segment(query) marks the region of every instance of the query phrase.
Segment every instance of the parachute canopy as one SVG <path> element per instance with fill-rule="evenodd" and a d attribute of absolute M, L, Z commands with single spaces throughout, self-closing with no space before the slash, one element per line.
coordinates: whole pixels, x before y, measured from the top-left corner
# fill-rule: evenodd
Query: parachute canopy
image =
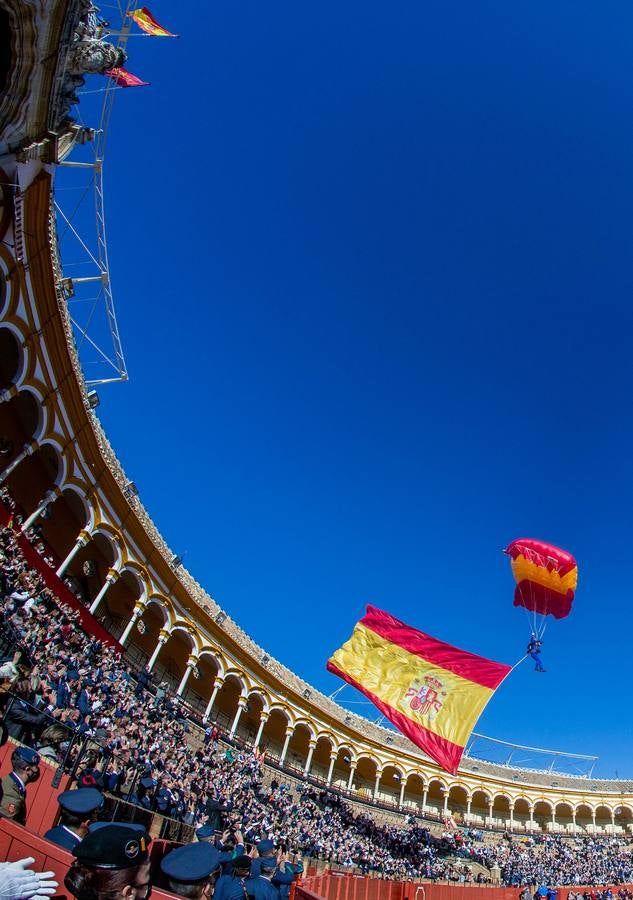
<path fill-rule="evenodd" d="M 505 551 L 511 558 L 512 571 L 516 582 L 514 605 L 523 607 L 538 615 L 544 616 L 551 615 L 558 620 L 569 615 L 576 590 L 578 573 L 576 560 L 571 554 L 552 545 L 533 539 L 519 539 L 512 542 Z"/>

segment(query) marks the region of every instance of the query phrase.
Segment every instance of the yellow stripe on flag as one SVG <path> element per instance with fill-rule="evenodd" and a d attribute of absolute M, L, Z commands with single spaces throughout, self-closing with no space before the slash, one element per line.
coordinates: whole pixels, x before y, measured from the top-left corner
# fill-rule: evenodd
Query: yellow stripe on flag
<path fill-rule="evenodd" d="M 144 7 L 130 11 L 128 14 L 144 32 L 152 36 L 176 37 L 176 35 L 170 32 L 160 25 L 146 7 Z"/>
<path fill-rule="evenodd" d="M 416 724 L 457 745 L 464 746 L 477 719 L 494 692 L 491 688 L 485 687 L 429 662 L 382 637 L 359 622 L 355 627 L 351 637 L 331 658 L 331 662 L 383 702 Z M 419 690 L 427 698 L 429 688 L 433 692 L 431 703 L 419 700 Z"/>

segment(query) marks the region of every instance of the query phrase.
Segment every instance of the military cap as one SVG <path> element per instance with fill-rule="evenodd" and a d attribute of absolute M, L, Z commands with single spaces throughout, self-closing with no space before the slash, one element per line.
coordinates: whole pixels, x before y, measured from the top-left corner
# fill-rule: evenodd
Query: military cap
<path fill-rule="evenodd" d="M 180 883 L 194 883 L 208 878 L 220 866 L 220 853 L 213 845 L 206 843 L 192 843 L 177 848 L 168 853 L 161 861 L 161 870 L 169 878 Z"/>
<path fill-rule="evenodd" d="M 275 869 L 277 866 L 277 860 L 275 856 L 263 856 L 260 860 L 260 867 L 263 871 L 264 869 L 269 871 Z"/>
<path fill-rule="evenodd" d="M 273 841 L 269 839 L 259 841 L 256 845 L 256 848 L 259 854 L 269 853 L 275 849 L 275 845 Z"/>
<path fill-rule="evenodd" d="M 93 787 L 85 787 L 66 791 L 60 794 L 57 799 L 60 806 L 63 810 L 73 814 L 89 814 L 102 807 L 104 802 L 104 798 L 100 791 Z"/>
<path fill-rule="evenodd" d="M 198 839 L 207 839 L 211 837 L 214 833 L 213 829 L 208 825 L 202 825 L 196 830 L 195 834 Z"/>
<path fill-rule="evenodd" d="M 232 861 L 233 868 L 244 869 L 250 869 L 252 862 L 252 860 L 250 856 L 246 854 L 242 854 L 234 858 Z"/>
<path fill-rule="evenodd" d="M 91 832 L 99 830 L 109 826 L 114 826 L 127 828 L 133 830 L 138 834 L 142 834 L 146 832 L 146 829 L 144 825 L 138 823 L 134 823 L 119 821 L 100 821 L 89 824 L 89 829 Z"/>
<path fill-rule="evenodd" d="M 91 828 L 88 833 L 75 847 L 72 852 L 79 862 L 89 867 L 116 870 L 139 866 L 148 860 L 148 847 L 151 839 L 143 827 L 140 832 L 138 827 L 131 827 L 126 824 L 102 823 L 94 823 L 104 826 L 99 828 Z"/>
<path fill-rule="evenodd" d="M 30 748 L 25 746 L 19 746 L 13 752 L 11 758 L 12 762 L 19 760 L 29 765 L 39 765 L 41 760 L 40 756 L 37 752 Z"/>

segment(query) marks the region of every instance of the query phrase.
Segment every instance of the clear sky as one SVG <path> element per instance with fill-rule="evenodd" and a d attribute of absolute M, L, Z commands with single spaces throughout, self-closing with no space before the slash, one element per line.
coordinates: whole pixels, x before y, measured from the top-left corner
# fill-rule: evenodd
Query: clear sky
<path fill-rule="evenodd" d="M 298 3 L 238 0 L 173 4 L 156 0 L 150 10 L 180 40 L 130 39 L 128 68 L 152 86 L 117 93 L 108 144 L 106 190 L 111 272 L 131 382 L 100 389 L 99 415 L 130 477 L 166 539 L 208 591 L 269 652 L 327 694 L 340 685 L 324 666 L 370 601 L 437 637 L 511 664 L 521 656 L 529 633 L 523 612 L 512 606 L 513 580 L 501 548 L 518 536 L 539 537 L 574 552 L 581 572 L 573 614 L 545 633 L 545 676 L 525 664 L 504 684 L 480 720 L 478 731 L 512 741 L 600 755 L 599 775 L 631 775 L 631 561 L 633 545 L 632 296 L 633 8 L 625 1 L 427 0 Z M 363 699 L 347 687 L 341 698 Z"/>

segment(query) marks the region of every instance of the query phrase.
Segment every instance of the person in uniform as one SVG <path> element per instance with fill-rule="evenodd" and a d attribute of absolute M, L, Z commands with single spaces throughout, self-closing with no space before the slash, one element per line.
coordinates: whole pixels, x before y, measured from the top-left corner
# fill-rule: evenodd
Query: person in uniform
<path fill-rule="evenodd" d="M 530 656 L 535 662 L 535 671 L 540 672 L 545 672 L 540 655 L 543 642 L 538 637 L 534 632 L 532 634 L 525 653 Z"/>
<path fill-rule="evenodd" d="M 18 747 L 13 752 L 11 759 L 12 771 L 2 779 L 2 799 L 0 803 L 0 816 L 11 819 L 22 825 L 26 824 L 27 807 L 26 800 L 26 784 L 39 780 L 40 774 L 40 755 L 29 747 Z"/>
<path fill-rule="evenodd" d="M 82 900 L 100 900 L 106 894 L 113 900 L 147 900 L 151 892 L 150 870 L 148 849 L 151 839 L 143 828 L 135 828 L 123 823 L 107 823 L 95 823 L 86 835 L 73 849 L 74 861 L 64 879 L 65 886 L 73 896 Z M 98 829 L 94 825 L 104 825 Z"/>
<path fill-rule="evenodd" d="M 228 830 L 224 832 L 215 832 L 209 824 L 205 824 L 196 829 L 195 835 L 198 842 L 210 843 L 219 851 L 222 870 L 222 874 L 229 874 L 235 858 L 239 857 L 245 853 L 244 839 L 240 830 L 236 829 L 233 831 Z"/>
<path fill-rule="evenodd" d="M 275 856 L 263 856 L 259 858 L 259 874 L 253 877 L 253 875 L 244 883 L 244 887 L 247 894 L 254 900 L 280 900 L 280 894 L 279 890 L 272 882 L 277 866 L 277 860 Z"/>
<path fill-rule="evenodd" d="M 213 843 L 214 841 L 214 832 L 211 826 L 205 824 L 201 826 L 195 831 L 195 835 L 198 842 Z"/>
<path fill-rule="evenodd" d="M 211 843 L 201 841 L 176 848 L 164 856 L 161 862 L 161 870 L 168 880 L 170 891 L 188 900 L 198 900 L 212 897 L 215 878 L 220 870 L 220 853 Z"/>
<path fill-rule="evenodd" d="M 102 808 L 104 801 L 103 795 L 96 788 L 88 787 L 65 791 L 57 797 L 60 810 L 60 821 L 55 827 L 48 830 L 42 837 L 71 851 L 88 833 L 89 825 L 95 821 L 98 810 Z"/>
<path fill-rule="evenodd" d="M 256 845 L 256 849 L 259 856 L 252 860 L 251 873 L 251 878 L 257 877 L 260 873 L 262 862 L 265 859 L 272 859 L 276 862 L 273 878 L 274 886 L 279 887 L 283 885 L 288 886 L 292 884 L 295 878 L 295 874 L 287 871 L 285 865 L 281 866 L 277 864 L 277 850 L 273 841 L 269 839 L 260 840 Z"/>
<path fill-rule="evenodd" d="M 222 870 L 222 874 L 230 874 L 234 863 L 235 859 L 245 854 L 245 847 L 243 835 L 240 830 L 236 828 L 237 829 L 226 831 L 213 843 L 220 852 L 220 862 Z"/>
<path fill-rule="evenodd" d="M 237 894 L 239 899 L 240 889 L 243 898 L 245 891 L 244 883 L 250 877 L 252 860 L 248 855 L 242 854 L 233 859 L 230 872 L 221 875 L 216 881 L 213 896 L 214 900 L 228 900 L 232 895 Z"/>
<path fill-rule="evenodd" d="M 304 871 L 303 863 L 299 860 L 294 862 L 288 861 L 285 862 L 283 867 L 285 876 L 291 875 L 293 880 L 294 881 L 298 875 L 302 874 Z M 278 884 L 281 898 L 281 900 L 289 900 L 290 894 L 290 884 L 285 880 L 282 882 L 278 882 L 273 878 L 273 884 Z"/>

